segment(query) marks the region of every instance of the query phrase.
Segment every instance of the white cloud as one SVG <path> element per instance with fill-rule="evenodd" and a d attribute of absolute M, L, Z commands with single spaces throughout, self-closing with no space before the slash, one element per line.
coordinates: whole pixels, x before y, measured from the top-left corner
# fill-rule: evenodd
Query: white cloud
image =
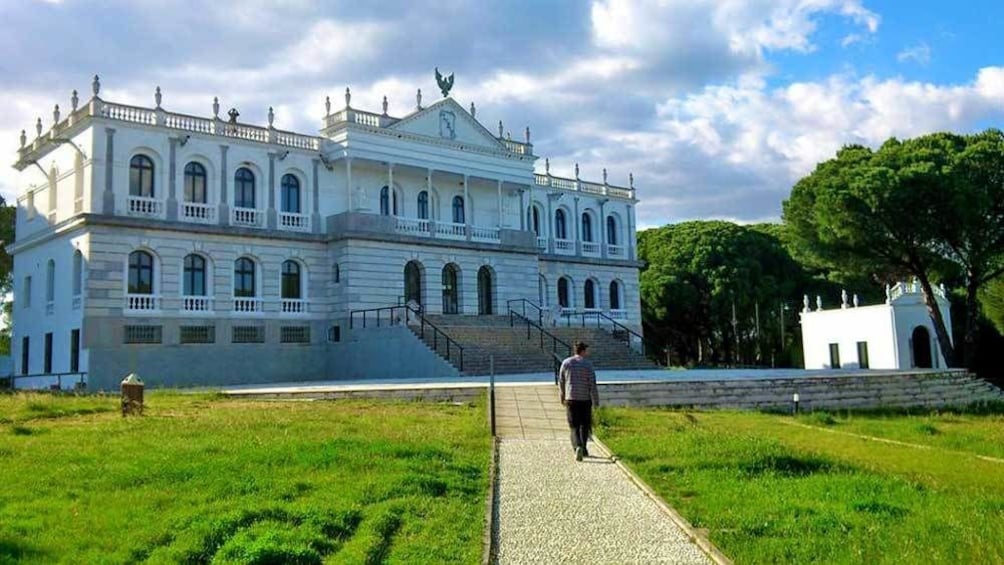
<path fill-rule="evenodd" d="M 922 65 L 926 65 L 930 62 L 931 56 L 931 49 L 926 43 L 922 42 L 918 44 L 904 49 L 897 54 L 896 57 L 899 62 L 913 62 Z"/>

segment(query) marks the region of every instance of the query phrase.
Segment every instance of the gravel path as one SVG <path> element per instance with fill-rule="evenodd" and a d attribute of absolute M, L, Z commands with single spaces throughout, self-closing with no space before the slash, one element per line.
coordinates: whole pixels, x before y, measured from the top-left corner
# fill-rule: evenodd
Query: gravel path
<path fill-rule="evenodd" d="M 596 444 L 590 444 L 591 457 L 580 463 L 575 462 L 569 441 L 502 438 L 499 447 L 497 523 L 497 562 L 505 564 L 541 563 L 711 563 L 706 556 L 608 457 Z"/>

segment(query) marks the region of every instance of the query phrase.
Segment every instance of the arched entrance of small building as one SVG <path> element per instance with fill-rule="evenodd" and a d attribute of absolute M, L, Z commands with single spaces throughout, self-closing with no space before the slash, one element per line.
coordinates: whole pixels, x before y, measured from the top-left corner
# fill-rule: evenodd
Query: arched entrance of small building
<path fill-rule="evenodd" d="M 490 268 L 486 266 L 482 266 L 479 270 L 477 275 L 478 293 L 478 308 L 479 315 L 491 315 L 494 313 L 493 302 L 493 277 Z"/>
<path fill-rule="evenodd" d="M 442 284 L 443 314 L 459 314 L 459 290 L 458 286 L 459 274 L 459 268 L 455 265 L 451 263 L 444 266 L 442 273 Z"/>
<path fill-rule="evenodd" d="M 404 287 L 405 285 L 404 299 L 406 303 L 413 301 L 421 306 L 423 303 L 422 297 L 421 278 L 422 266 L 416 261 L 409 261 L 406 265 L 404 271 Z"/>
<path fill-rule="evenodd" d="M 914 367 L 921 368 L 930 368 L 933 366 L 930 334 L 927 328 L 923 326 L 918 326 L 912 331 L 911 343 Z"/>

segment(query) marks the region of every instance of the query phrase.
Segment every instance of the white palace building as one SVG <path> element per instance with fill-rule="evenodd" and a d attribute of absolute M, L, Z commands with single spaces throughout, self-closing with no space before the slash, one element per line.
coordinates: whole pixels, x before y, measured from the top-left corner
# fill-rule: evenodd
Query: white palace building
<path fill-rule="evenodd" d="M 13 361 L 16 386 L 80 386 L 106 390 L 134 370 L 153 385 L 176 385 L 315 380 L 367 376 L 427 376 L 438 371 L 424 352 L 451 341 L 448 331 L 426 337 L 385 335 L 375 342 L 352 338 L 353 312 L 406 304 L 415 307 L 404 314 L 412 324 L 424 316 L 502 317 L 517 303 L 521 314 L 546 326 L 544 315 L 527 315 L 527 306 L 551 313 L 596 313 L 596 319 L 641 333 L 638 268 L 635 252 L 635 191 L 632 180 L 626 187 L 582 179 L 564 178 L 535 172 L 536 157 L 528 128 L 521 142 L 479 123 L 473 103 L 466 109 L 447 94 L 453 78 L 439 83 L 445 97 L 425 106 L 419 89 L 414 111 L 400 118 L 377 112 L 355 109 L 348 88 L 341 109 L 327 102 L 319 136 L 275 129 L 272 109 L 264 126 L 241 123 L 235 109 L 222 115 L 215 99 L 211 118 L 166 111 L 158 86 L 153 109 L 103 101 L 95 76 L 90 100 L 80 104 L 75 90 L 67 112 L 56 106 L 48 129 L 39 118 L 32 139 L 22 132 L 15 167 L 20 173 L 15 241 L 6 245 L 14 260 Z M 403 312 L 388 310 L 387 320 Z"/>

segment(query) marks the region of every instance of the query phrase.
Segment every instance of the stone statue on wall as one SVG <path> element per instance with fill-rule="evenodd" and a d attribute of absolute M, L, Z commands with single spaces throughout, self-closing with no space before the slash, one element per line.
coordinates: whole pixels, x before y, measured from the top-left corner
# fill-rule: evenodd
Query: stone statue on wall
<path fill-rule="evenodd" d="M 353 192 L 353 200 L 356 211 L 365 211 L 369 209 L 366 192 L 360 185 L 356 185 Z"/>

